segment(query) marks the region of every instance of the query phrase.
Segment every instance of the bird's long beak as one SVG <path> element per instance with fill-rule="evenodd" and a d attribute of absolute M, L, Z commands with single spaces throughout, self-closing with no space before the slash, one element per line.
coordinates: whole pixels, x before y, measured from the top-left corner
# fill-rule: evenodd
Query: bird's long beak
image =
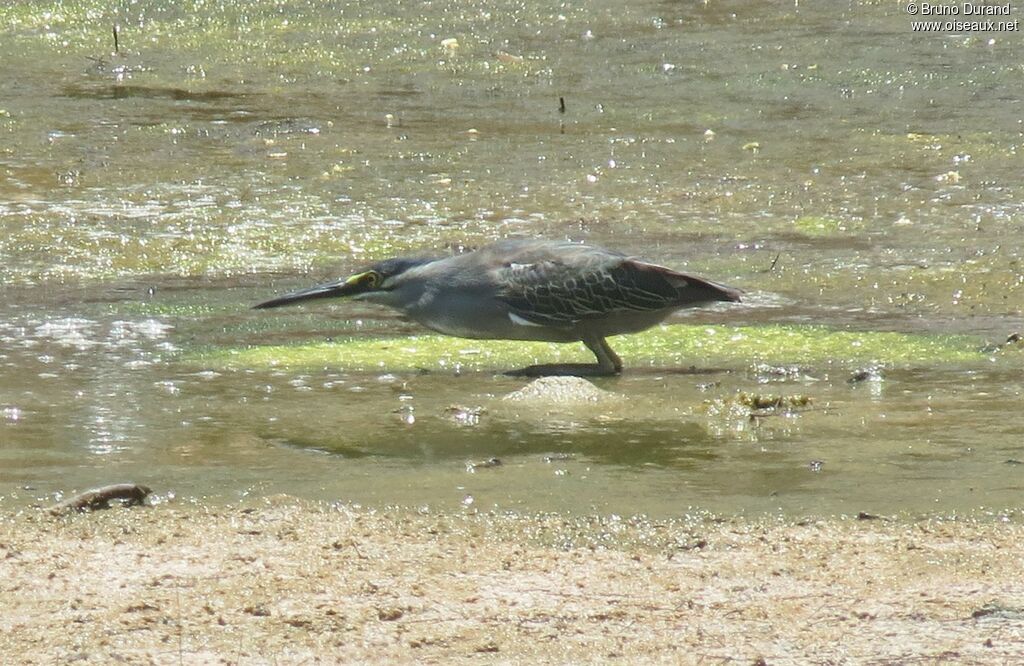
<path fill-rule="evenodd" d="M 278 307 L 315 299 L 354 296 L 371 290 L 367 280 L 368 272 L 363 272 L 352 276 L 344 280 L 335 281 L 318 285 L 286 294 L 260 303 L 254 306 L 253 309 L 266 309 Z"/>

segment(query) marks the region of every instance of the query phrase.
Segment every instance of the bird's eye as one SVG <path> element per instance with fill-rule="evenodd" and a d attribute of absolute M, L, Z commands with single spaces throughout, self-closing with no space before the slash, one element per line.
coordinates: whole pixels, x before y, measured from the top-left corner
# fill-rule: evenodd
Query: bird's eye
<path fill-rule="evenodd" d="M 381 285 L 382 279 L 381 275 L 376 272 L 369 272 L 365 279 L 365 283 L 368 287 L 376 289 Z"/>

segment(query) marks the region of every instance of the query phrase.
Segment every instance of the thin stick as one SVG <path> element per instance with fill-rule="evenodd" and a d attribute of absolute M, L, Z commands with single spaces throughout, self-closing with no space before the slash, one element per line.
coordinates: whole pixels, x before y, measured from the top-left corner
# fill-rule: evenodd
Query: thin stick
<path fill-rule="evenodd" d="M 119 26 L 116 24 L 114 24 L 112 29 L 115 51 L 115 53 L 119 53 Z"/>
<path fill-rule="evenodd" d="M 183 665 L 183 633 L 181 609 L 180 588 L 180 581 L 177 581 L 176 592 L 178 623 L 178 656 L 179 666 Z"/>

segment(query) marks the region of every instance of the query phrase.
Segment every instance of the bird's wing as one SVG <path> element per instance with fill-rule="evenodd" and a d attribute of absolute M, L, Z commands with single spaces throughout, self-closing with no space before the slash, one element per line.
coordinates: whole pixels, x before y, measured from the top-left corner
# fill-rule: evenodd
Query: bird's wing
<path fill-rule="evenodd" d="M 596 318 L 619 312 L 659 310 L 678 304 L 680 293 L 670 276 L 677 275 L 660 267 L 619 256 L 602 255 L 566 263 L 553 258 L 531 263 L 508 263 L 499 270 L 497 278 L 501 287 L 499 297 L 515 316 L 535 325 L 569 327 L 578 321 Z"/>

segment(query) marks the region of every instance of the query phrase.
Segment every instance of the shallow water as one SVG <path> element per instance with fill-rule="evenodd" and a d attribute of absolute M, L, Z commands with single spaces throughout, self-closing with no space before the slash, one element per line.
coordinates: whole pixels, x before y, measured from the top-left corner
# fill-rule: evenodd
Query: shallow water
<path fill-rule="evenodd" d="M 1020 33 L 916 34 L 897 3 L 834 4 L 606 2 L 565 5 L 445 2 L 381 6 L 377 3 L 152 3 L 120 7 L 85 1 L 0 7 L 0 310 L 0 494 L 19 502 L 127 477 L 184 498 L 278 492 L 375 504 L 674 515 L 691 507 L 722 512 L 850 513 L 957 512 L 1019 507 L 1024 471 L 1023 352 L 979 353 L 976 360 L 884 358 L 882 381 L 847 382 L 862 361 L 852 350 L 778 378 L 737 359 L 693 358 L 699 373 L 680 372 L 676 360 L 633 365 L 622 378 L 597 382 L 624 398 L 601 406 L 525 409 L 499 399 L 524 383 L 501 375 L 502 360 L 459 374 L 437 363 L 426 373 L 388 370 L 403 347 L 382 353 L 379 370 L 222 365 L 203 360 L 249 346 L 416 334 L 387 313 L 357 303 L 253 313 L 246 306 L 281 291 L 354 269 L 370 260 L 409 250 L 444 252 L 513 234 L 587 239 L 745 288 L 746 305 L 672 320 L 739 325 L 822 324 L 834 329 L 966 336 L 965 348 L 997 344 L 1024 327 L 1021 152 Z M 714 408 L 741 392 L 808 396 L 812 405 L 794 414 L 748 418 Z M 764 351 L 772 365 L 790 366 L 800 354 L 784 345 Z M 458 421 L 451 406 L 482 409 L 478 420 Z M 465 463 L 493 457 L 504 464 L 469 472 Z"/>

